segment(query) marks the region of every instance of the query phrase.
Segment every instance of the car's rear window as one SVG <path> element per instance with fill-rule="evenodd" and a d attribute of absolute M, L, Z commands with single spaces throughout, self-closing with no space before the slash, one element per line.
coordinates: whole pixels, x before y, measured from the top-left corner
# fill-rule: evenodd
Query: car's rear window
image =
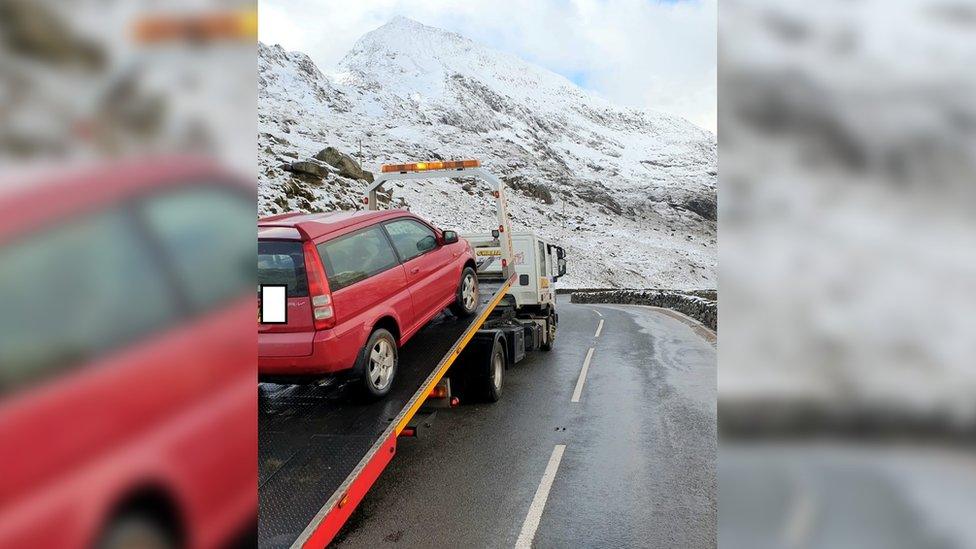
<path fill-rule="evenodd" d="M 304 297 L 308 295 L 307 281 L 302 244 L 298 241 L 280 241 L 258 240 L 258 284 L 275 285 L 286 284 L 288 297 Z"/>

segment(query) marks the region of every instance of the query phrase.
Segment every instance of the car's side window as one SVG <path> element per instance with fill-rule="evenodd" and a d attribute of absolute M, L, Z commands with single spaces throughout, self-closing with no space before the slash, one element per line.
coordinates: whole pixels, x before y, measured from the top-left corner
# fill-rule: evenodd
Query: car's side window
<path fill-rule="evenodd" d="M 362 231 L 327 242 L 317 247 L 324 262 L 330 288 L 333 292 L 397 266 L 398 261 L 385 235 L 378 225 Z"/>
<path fill-rule="evenodd" d="M 253 291 L 256 278 L 256 240 L 254 226 L 255 211 L 253 199 L 233 189 L 210 185 L 199 185 L 166 192 L 147 199 L 141 209 L 151 234 L 159 241 L 167 260 L 178 278 L 182 289 L 195 310 L 210 309 L 229 299 L 240 296 L 245 289 Z"/>
<path fill-rule="evenodd" d="M 127 211 L 117 208 L 70 221 L 66 224 L 0 247 L 0 394 L 38 383 L 58 373 L 90 361 L 176 323 L 179 315 L 171 288 L 161 274 L 156 261 Z"/>
<path fill-rule="evenodd" d="M 401 219 L 385 224 L 385 228 L 401 260 L 405 262 L 421 255 L 435 248 L 437 244 L 435 234 L 428 226 L 411 219 Z"/>

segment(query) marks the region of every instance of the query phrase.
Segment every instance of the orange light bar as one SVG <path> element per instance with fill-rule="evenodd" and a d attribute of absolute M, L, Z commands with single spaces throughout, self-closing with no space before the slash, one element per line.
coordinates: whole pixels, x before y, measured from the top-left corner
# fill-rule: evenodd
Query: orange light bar
<path fill-rule="evenodd" d="M 177 41 L 194 42 L 228 39 L 233 40 L 249 40 L 257 37 L 257 13 L 254 9 L 244 11 L 234 11 L 177 15 L 156 15 L 140 18 L 135 23 L 133 32 L 135 41 L 141 44 L 152 44 Z"/>
<path fill-rule="evenodd" d="M 416 172 L 436 170 L 461 170 L 467 168 L 471 168 L 480 167 L 480 161 L 471 159 L 472 160 L 444 161 L 440 161 L 420 162 L 404 164 L 388 164 L 382 165 L 381 169 L 382 173 L 399 173 Z"/>
<path fill-rule="evenodd" d="M 447 397 L 447 387 L 444 385 L 436 385 L 431 391 L 428 398 L 443 398 Z"/>

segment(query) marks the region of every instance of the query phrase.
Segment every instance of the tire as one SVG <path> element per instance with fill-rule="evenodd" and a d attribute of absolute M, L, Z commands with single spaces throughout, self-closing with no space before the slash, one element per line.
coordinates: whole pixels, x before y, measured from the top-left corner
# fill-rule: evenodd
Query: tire
<path fill-rule="evenodd" d="M 177 545 L 172 533 L 151 517 L 143 513 L 132 513 L 122 515 L 113 520 L 100 536 L 98 542 L 94 545 L 98 549 L 175 549 Z"/>
<path fill-rule="evenodd" d="M 547 352 L 552 350 L 556 336 L 557 324 L 555 320 L 555 314 L 551 312 L 550 313 L 546 320 L 546 326 L 548 330 L 546 341 L 540 346 L 541 350 Z"/>
<path fill-rule="evenodd" d="M 505 356 L 503 346 L 500 340 L 496 340 L 493 346 L 490 358 L 485 364 L 485 371 L 483 377 L 483 384 L 482 395 L 484 400 L 491 403 L 496 402 L 501 398 L 503 387 L 503 383 L 505 367 Z"/>
<path fill-rule="evenodd" d="M 460 318 L 469 317 L 477 311 L 479 303 L 478 286 L 478 282 L 477 275 L 474 269 L 470 267 L 465 267 L 462 271 L 455 300 L 451 305 L 450 309 L 454 315 Z"/>
<path fill-rule="evenodd" d="M 364 349 L 361 357 L 362 365 L 362 374 L 360 378 L 360 385 L 366 399 L 374 400 L 384 397 L 388 394 L 395 380 L 398 366 L 398 353 L 396 340 L 388 330 L 380 328 L 372 333 Z"/>

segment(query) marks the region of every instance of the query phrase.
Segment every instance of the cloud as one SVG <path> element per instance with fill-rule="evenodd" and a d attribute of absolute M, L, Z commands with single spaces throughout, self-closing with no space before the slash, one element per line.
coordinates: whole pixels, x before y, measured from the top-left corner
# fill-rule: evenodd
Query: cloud
<path fill-rule="evenodd" d="M 260 40 L 308 53 L 324 71 L 330 71 L 361 35 L 387 22 L 393 16 L 402 15 L 429 25 L 457 32 L 487 46 L 513 54 L 561 74 L 583 86 L 619 104 L 642 107 L 676 114 L 714 132 L 716 128 L 716 32 L 717 0 L 662 1 L 644 0 L 375 0 L 356 2 L 335 0 L 260 0 Z"/>

